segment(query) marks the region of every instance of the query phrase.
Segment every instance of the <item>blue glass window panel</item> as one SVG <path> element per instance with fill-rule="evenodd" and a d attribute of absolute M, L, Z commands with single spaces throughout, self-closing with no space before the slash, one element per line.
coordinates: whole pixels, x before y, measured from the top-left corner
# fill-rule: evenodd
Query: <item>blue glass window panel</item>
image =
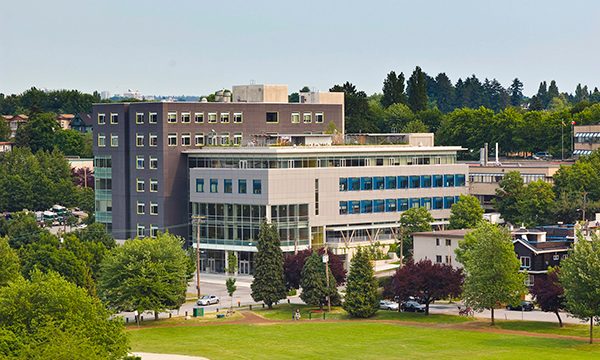
<path fill-rule="evenodd" d="M 370 200 L 361 200 L 360 203 L 360 213 L 372 213 L 372 201 Z"/>
<path fill-rule="evenodd" d="M 409 204 L 408 199 L 404 198 L 400 198 L 402 199 L 398 199 L 398 207 L 399 211 L 405 211 L 409 209 Z"/>
<path fill-rule="evenodd" d="M 433 198 L 432 209 L 436 210 L 441 209 L 443 209 L 443 197 L 435 197 Z"/>
<path fill-rule="evenodd" d="M 386 199 L 386 212 L 396 212 L 397 208 L 397 203 L 396 199 Z"/>
<path fill-rule="evenodd" d="M 260 179 L 254 179 L 253 182 L 253 194 L 261 194 L 262 192 L 262 183 Z"/>
<path fill-rule="evenodd" d="M 348 187 L 348 179 L 346 178 L 339 178 L 339 191 L 347 191 Z"/>
<path fill-rule="evenodd" d="M 202 193 L 203 191 L 204 193 L 204 179 L 196 179 L 196 192 Z"/>
<path fill-rule="evenodd" d="M 444 186 L 443 175 L 433 175 L 433 187 L 442 187 Z"/>
<path fill-rule="evenodd" d="M 349 210 L 348 208 L 350 214 L 359 214 L 360 212 L 360 201 L 350 201 L 348 202 L 349 206 Z"/>
<path fill-rule="evenodd" d="M 455 177 L 455 185 L 456 187 L 465 186 L 465 175 L 463 174 L 456 174 Z"/>
<path fill-rule="evenodd" d="M 409 183 L 410 183 L 410 187 L 411 189 L 416 188 L 420 188 L 420 176 L 410 176 Z"/>
<path fill-rule="evenodd" d="M 232 193 L 233 187 L 232 179 L 224 179 L 224 193 Z"/>
<path fill-rule="evenodd" d="M 444 187 L 454 187 L 454 175 L 444 175 Z"/>
<path fill-rule="evenodd" d="M 420 199 L 418 198 L 411 198 L 410 201 L 410 208 L 420 207 Z"/>
<path fill-rule="evenodd" d="M 420 201 L 420 206 L 423 207 L 424 207 L 429 210 L 430 208 L 431 210 L 431 198 L 427 197 L 425 198 L 421 198 Z"/>
<path fill-rule="evenodd" d="M 372 190 L 372 178 L 370 177 L 362 177 L 361 180 L 361 185 L 360 189 L 363 190 Z"/>
<path fill-rule="evenodd" d="M 397 179 L 397 188 L 400 189 L 407 189 L 408 187 L 408 177 L 406 176 L 398 176 Z"/>
<path fill-rule="evenodd" d="M 380 199 L 373 201 L 373 212 L 377 213 L 382 212 L 384 212 L 385 208 L 384 204 L 385 204 L 384 200 Z"/>
<path fill-rule="evenodd" d="M 360 178 L 356 177 L 353 177 L 348 179 L 348 184 L 350 192 L 351 191 L 356 191 L 360 190 Z"/>
<path fill-rule="evenodd" d="M 431 175 L 422 175 L 421 178 L 421 187 L 424 188 L 430 188 L 432 184 L 432 179 Z"/>
<path fill-rule="evenodd" d="M 210 179 L 210 192 L 213 193 L 217 193 L 218 191 L 218 179 Z"/>
<path fill-rule="evenodd" d="M 238 193 L 242 194 L 246 194 L 247 192 L 247 183 L 245 179 L 239 179 L 238 182 Z"/>
<path fill-rule="evenodd" d="M 376 190 L 385 190 L 384 177 L 374 177 L 373 180 L 373 189 Z"/>
<path fill-rule="evenodd" d="M 454 197 L 450 196 L 446 196 L 445 198 L 444 196 L 444 209 L 450 209 L 452 205 L 454 202 Z"/>
<path fill-rule="evenodd" d="M 455 196 L 454 199 L 454 203 L 457 203 L 458 202 L 460 197 L 459 196 Z"/>
<path fill-rule="evenodd" d="M 348 213 L 348 202 L 346 201 L 340 201 L 339 204 L 339 213 L 340 215 L 344 215 Z"/>
<path fill-rule="evenodd" d="M 397 187 L 397 178 L 394 176 L 388 176 L 386 177 L 386 181 L 385 188 L 388 189 L 396 189 Z"/>

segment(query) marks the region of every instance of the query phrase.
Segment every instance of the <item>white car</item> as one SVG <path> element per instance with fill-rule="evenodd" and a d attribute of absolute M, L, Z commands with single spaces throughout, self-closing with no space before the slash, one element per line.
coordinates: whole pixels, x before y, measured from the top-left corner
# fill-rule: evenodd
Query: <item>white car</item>
<path fill-rule="evenodd" d="M 398 303 L 392 301 L 386 300 L 381 300 L 379 303 L 379 308 L 385 310 L 389 310 L 398 311 L 399 307 Z"/>
<path fill-rule="evenodd" d="M 218 299 L 220 298 L 215 295 L 205 295 L 197 300 L 197 305 L 204 306 L 210 305 L 213 304 L 218 304 L 220 300 Z"/>

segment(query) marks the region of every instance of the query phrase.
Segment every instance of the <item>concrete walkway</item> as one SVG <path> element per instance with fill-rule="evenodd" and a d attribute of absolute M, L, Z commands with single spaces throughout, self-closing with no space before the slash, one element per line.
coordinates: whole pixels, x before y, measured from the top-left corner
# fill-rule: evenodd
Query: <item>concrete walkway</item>
<path fill-rule="evenodd" d="M 132 354 L 140 357 L 144 360 L 209 360 L 203 357 L 189 356 L 182 355 L 166 354 L 145 353 L 141 352 L 137 352 Z"/>

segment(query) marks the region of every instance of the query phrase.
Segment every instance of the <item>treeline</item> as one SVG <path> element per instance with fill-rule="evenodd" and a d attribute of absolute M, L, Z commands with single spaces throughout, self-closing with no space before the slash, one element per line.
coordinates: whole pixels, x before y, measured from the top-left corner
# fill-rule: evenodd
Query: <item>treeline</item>
<path fill-rule="evenodd" d="M 92 94 L 83 93 L 77 90 L 58 90 L 44 91 L 33 87 L 20 94 L 7 95 L 0 93 L 0 114 L 25 114 L 29 115 L 35 113 L 45 112 L 77 114 L 78 113 L 90 113 L 93 105 L 91 104 L 101 102 L 100 94 L 96 91 Z"/>

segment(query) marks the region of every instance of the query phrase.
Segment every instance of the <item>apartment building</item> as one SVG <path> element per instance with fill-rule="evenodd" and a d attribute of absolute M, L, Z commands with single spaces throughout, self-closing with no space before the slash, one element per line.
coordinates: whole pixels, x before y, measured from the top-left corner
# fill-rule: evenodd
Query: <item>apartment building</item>
<path fill-rule="evenodd" d="M 574 148 L 573 155 L 578 156 L 591 154 L 594 151 L 600 148 L 600 125 L 585 125 L 581 126 L 573 126 L 574 138 Z"/>
<path fill-rule="evenodd" d="M 92 112 L 94 144 L 96 188 L 96 221 L 104 223 L 116 239 L 124 240 L 137 236 L 153 236 L 159 231 L 167 231 L 188 238 L 190 225 L 188 185 L 189 181 L 187 159 L 183 152 L 190 149 L 221 148 L 226 154 L 238 147 L 255 145 L 266 136 L 284 133 L 312 133 L 319 134 L 333 128 L 343 135 L 344 122 L 343 93 L 330 93 L 322 98 L 329 102 L 287 103 L 287 89 L 282 91 L 280 86 L 273 88 L 274 94 L 267 85 L 261 88 L 265 101 L 255 101 L 253 90 L 257 85 L 250 85 L 254 88 L 243 92 L 244 86 L 237 86 L 239 94 L 222 92 L 218 102 L 151 102 L 95 104 Z"/>
<path fill-rule="evenodd" d="M 456 163 L 456 153 L 463 148 L 444 146 L 421 146 L 411 143 L 403 145 L 324 145 L 320 140 L 318 144 L 299 146 L 263 146 L 230 148 L 208 147 L 187 150 L 189 173 L 189 200 L 191 204 L 190 222 L 200 218 L 198 225 L 193 227 L 191 242 L 200 242 L 202 271 L 224 272 L 229 251 L 234 251 L 238 257 L 240 274 L 252 274 L 256 244 L 260 223 L 265 219 L 277 224 L 283 252 L 289 252 L 325 245 L 344 258 L 347 265 L 358 247 L 375 244 L 387 246 L 396 241 L 400 214 L 412 207 L 426 207 L 440 224 L 450 217 L 450 208 L 460 195 L 468 193 L 468 165 Z"/>

